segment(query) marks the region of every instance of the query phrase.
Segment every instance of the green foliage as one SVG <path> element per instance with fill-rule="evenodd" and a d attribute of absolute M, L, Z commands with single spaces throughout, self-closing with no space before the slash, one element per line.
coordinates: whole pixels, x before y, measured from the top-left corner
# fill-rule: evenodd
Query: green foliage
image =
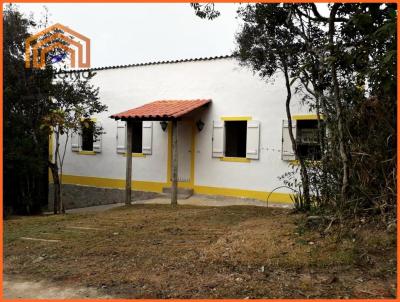
<path fill-rule="evenodd" d="M 4 69 L 4 88 L 3 92 L 4 106 L 4 150 L 4 213 L 7 214 L 11 209 L 19 213 L 32 213 L 39 212 L 41 208 L 47 201 L 47 169 L 48 147 L 48 136 L 39 129 L 41 114 L 47 110 L 47 96 L 51 88 L 51 70 L 47 69 L 41 70 L 33 70 L 25 69 L 24 55 L 24 41 L 29 35 L 28 31 L 30 27 L 35 26 L 34 22 L 26 18 L 16 10 L 12 5 L 7 5 L 3 13 L 4 43 L 3 49 Z"/>
<path fill-rule="evenodd" d="M 303 160 L 308 176 L 307 186 L 313 196 L 309 205 L 304 203 L 305 182 L 299 183 L 293 180 L 298 173 L 299 168 L 295 167 L 292 173 L 286 173 L 283 177 L 285 185 L 295 187 L 300 193 L 294 199 L 295 205 L 308 211 L 326 211 L 342 217 L 356 216 L 362 213 L 379 214 L 387 221 L 386 215 L 395 216 L 396 194 L 396 92 L 397 87 L 396 58 L 396 33 L 397 15 L 394 4 L 357 4 L 330 4 L 328 17 L 322 16 L 314 4 L 248 4 L 239 9 L 239 17 L 243 20 L 243 25 L 236 38 L 238 45 L 237 54 L 242 63 L 249 66 L 263 78 L 270 78 L 278 71 L 284 71 L 286 66 L 291 78 L 290 84 L 312 111 L 324 116 L 324 123 L 326 130 L 320 125 L 319 138 L 323 156 L 318 165 Z M 344 198 L 343 191 L 345 158 L 349 172 L 348 179 L 349 185 Z"/>
<path fill-rule="evenodd" d="M 220 15 L 220 12 L 215 9 L 215 4 L 213 3 L 192 3 L 190 4 L 195 11 L 195 14 L 199 17 L 203 19 L 207 19 L 212 20 L 216 18 Z"/>
<path fill-rule="evenodd" d="M 40 212 L 42 207 L 47 205 L 48 185 L 48 168 L 57 169 L 62 160 L 60 153 L 56 155 L 54 162 L 49 162 L 48 146 L 49 136 L 53 130 L 57 136 L 67 134 L 77 130 L 81 119 L 107 109 L 100 103 L 98 97 L 98 89 L 89 82 L 95 74 L 90 72 L 87 78 L 76 77 L 72 79 L 58 76 L 57 71 L 53 66 L 48 64 L 44 69 L 37 69 L 25 68 L 24 56 L 25 52 L 25 40 L 31 33 L 39 30 L 36 23 L 22 14 L 12 5 L 6 5 L 3 15 L 4 37 L 4 153 L 4 185 L 5 189 L 4 198 L 5 213 L 11 211 L 28 214 Z M 60 146 L 57 140 L 56 149 Z"/>
<path fill-rule="evenodd" d="M 279 4 L 254 4 L 247 5 L 239 9 L 238 14 L 240 18 L 244 21 L 241 31 L 237 34 L 236 39 L 238 45 L 238 49 L 235 53 L 242 63 L 249 66 L 263 78 L 272 77 L 278 71 L 283 71 L 285 63 L 293 69 L 297 68 L 298 58 L 298 54 L 301 46 L 296 39 L 296 37 L 292 30 L 293 25 L 289 17 L 290 12 Z"/>

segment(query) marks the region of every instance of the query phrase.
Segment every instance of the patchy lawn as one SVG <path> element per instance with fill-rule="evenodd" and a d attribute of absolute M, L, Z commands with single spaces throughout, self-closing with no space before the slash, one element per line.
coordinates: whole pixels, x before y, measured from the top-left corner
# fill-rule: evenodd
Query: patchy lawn
<path fill-rule="evenodd" d="M 338 242 L 332 236 L 324 237 L 316 231 L 305 231 L 299 222 L 301 216 L 290 214 L 289 210 L 246 206 L 226 207 L 203 207 L 181 206 L 174 208 L 167 205 L 134 205 L 99 213 L 73 214 L 54 216 L 18 217 L 4 221 L 4 273 L 11 277 L 23 277 L 31 281 L 45 281 L 64 286 L 82 286 L 99 290 L 102 294 L 120 298 L 266 298 L 345 297 L 355 298 L 394 297 L 396 285 L 396 236 L 370 227 Z M 20 237 L 47 239 L 60 241 L 32 241 Z"/>

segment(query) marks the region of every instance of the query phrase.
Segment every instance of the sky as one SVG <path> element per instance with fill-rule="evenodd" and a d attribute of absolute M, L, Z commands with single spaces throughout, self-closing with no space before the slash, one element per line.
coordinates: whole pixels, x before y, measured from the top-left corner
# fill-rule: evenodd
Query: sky
<path fill-rule="evenodd" d="M 239 21 L 236 17 L 237 4 L 216 4 L 216 8 L 221 12 L 220 16 L 212 21 L 200 19 L 195 14 L 189 3 L 169 3 L 165 4 L 155 3 L 77 3 L 19 3 L 18 7 L 21 12 L 28 14 L 32 12 L 38 21 L 44 13 L 44 6 L 48 7 L 49 17 L 49 25 L 60 23 L 90 38 L 91 42 L 91 67 L 131 64 L 164 60 L 169 60 L 224 55 L 231 54 L 235 47 L 234 37 L 239 28 Z"/>

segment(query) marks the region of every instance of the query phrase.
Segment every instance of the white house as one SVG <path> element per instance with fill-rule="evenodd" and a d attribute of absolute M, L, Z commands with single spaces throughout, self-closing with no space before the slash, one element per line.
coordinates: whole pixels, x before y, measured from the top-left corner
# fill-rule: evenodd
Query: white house
<path fill-rule="evenodd" d="M 84 127 L 80 134 L 72 136 L 68 143 L 63 172 L 64 193 L 74 192 L 74 200 L 95 198 L 91 192 L 101 192 L 101 196 L 113 196 L 109 202 L 123 201 L 122 195 L 106 195 L 110 192 L 121 192 L 125 188 L 126 164 L 126 122 L 109 117 L 141 106 L 150 112 L 154 101 L 167 101 L 155 103 L 159 108 L 171 110 L 175 106 L 189 106 L 188 112 L 178 118 L 178 187 L 192 189 L 195 194 L 218 195 L 248 198 L 266 201 L 290 203 L 290 189 L 280 187 L 284 184 L 277 178 L 291 169 L 290 162 L 295 160 L 288 134 L 285 106 L 286 90 L 282 76 L 277 74 L 274 80 L 262 80 L 250 70 L 241 66 L 233 56 L 214 57 L 97 68 L 93 83 L 100 88 L 100 100 L 108 106 L 108 111 L 92 117 L 91 121 L 96 125 L 101 125 L 105 133 L 94 139 L 90 127 Z M 158 193 L 171 186 L 171 122 L 155 121 L 153 116 L 152 120 L 146 119 L 134 123 L 132 143 L 133 162 L 132 177 L 132 190 Z M 295 95 L 292 101 L 292 110 L 294 131 L 305 156 L 318 158 L 318 148 L 313 137 L 316 126 L 316 117 Z M 193 103 L 187 101 L 198 100 Z"/>

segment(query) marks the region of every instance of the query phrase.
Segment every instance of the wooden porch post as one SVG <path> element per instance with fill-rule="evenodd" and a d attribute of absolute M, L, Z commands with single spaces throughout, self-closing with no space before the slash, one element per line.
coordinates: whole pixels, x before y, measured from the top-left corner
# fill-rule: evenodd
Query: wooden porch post
<path fill-rule="evenodd" d="M 132 121 L 128 119 L 126 123 L 127 123 L 127 134 L 126 155 L 126 176 L 125 197 L 125 204 L 130 206 L 131 202 L 131 192 L 132 170 L 132 139 L 133 125 Z"/>
<path fill-rule="evenodd" d="M 172 177 L 171 198 L 171 205 L 177 205 L 177 190 L 178 170 L 178 149 L 177 142 L 178 138 L 177 137 L 177 120 L 173 118 L 172 123 L 172 173 Z"/>

